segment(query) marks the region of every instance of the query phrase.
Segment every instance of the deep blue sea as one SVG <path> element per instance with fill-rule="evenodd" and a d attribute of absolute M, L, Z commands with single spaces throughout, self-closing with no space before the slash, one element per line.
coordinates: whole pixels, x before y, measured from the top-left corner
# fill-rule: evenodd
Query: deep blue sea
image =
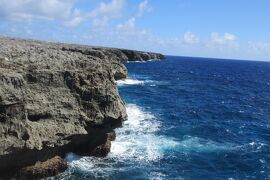
<path fill-rule="evenodd" d="M 58 178 L 81 179 L 105 179 L 116 180 L 147 179 L 157 180 L 168 179 L 226 179 L 230 180 L 243 179 L 270 179 L 270 63 L 233 60 L 224 60 L 201 58 L 173 57 L 168 56 L 166 61 L 132 62 L 126 63 L 129 73 L 129 78 L 118 82 L 120 93 L 125 101 L 129 118 L 122 128 L 116 130 L 118 139 L 112 143 L 112 150 L 107 158 L 79 157 L 73 154 L 66 155 L 70 168 Z"/>

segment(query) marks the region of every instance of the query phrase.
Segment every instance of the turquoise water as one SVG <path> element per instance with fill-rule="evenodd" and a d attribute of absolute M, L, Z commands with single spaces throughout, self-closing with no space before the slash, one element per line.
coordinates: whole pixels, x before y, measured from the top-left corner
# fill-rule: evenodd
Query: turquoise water
<path fill-rule="evenodd" d="M 125 101 L 129 118 L 125 123 L 124 127 L 116 130 L 117 139 L 112 145 L 112 151 L 107 158 L 81 157 L 69 153 L 66 158 L 69 162 L 69 170 L 57 178 L 82 179 L 231 179 L 270 179 L 270 71 L 270 63 L 246 61 L 237 61 L 179 57 L 167 57 L 167 61 L 131 62 L 126 64 L 129 71 L 129 78 L 118 82 L 120 93 Z"/>

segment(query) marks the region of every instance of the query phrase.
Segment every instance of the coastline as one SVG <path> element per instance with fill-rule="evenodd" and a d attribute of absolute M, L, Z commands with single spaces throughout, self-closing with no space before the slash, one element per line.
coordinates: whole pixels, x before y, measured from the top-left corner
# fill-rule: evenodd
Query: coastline
<path fill-rule="evenodd" d="M 0 151 L 0 177 L 27 178 L 25 177 L 40 178 L 53 176 L 64 171 L 67 167 L 66 162 L 62 159 L 66 153 L 72 152 L 80 155 L 104 157 L 110 152 L 111 141 L 115 139 L 114 128 L 122 126 L 123 121 L 127 119 L 125 105 L 119 94 L 115 81 L 127 78 L 127 70 L 121 62 L 128 61 L 143 61 L 155 59 L 164 59 L 164 56 L 160 54 L 112 48 L 107 48 L 46 42 L 3 37 L 0 37 L 0 65 L 1 71 L 0 108 L 1 138 Z M 51 161 L 57 156 L 57 161 Z M 43 166 L 47 163 L 51 166 Z"/>

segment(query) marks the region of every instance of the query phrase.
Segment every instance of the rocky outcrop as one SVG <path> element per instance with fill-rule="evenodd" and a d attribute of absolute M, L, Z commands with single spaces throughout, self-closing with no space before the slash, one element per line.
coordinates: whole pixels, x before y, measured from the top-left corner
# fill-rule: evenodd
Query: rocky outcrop
<path fill-rule="evenodd" d="M 160 54 L 110 48 L 104 48 L 87 46 L 73 45 L 0 37 L 0 163 L 0 177 L 13 174 L 22 168 L 36 164 L 36 162 L 44 162 L 56 156 L 64 156 L 65 153 L 70 152 L 86 155 L 106 156 L 110 149 L 110 141 L 114 139 L 115 135 L 113 129 L 121 126 L 123 121 L 127 119 L 124 103 L 120 97 L 118 91 L 115 80 L 127 78 L 127 70 L 122 63 L 124 61 L 139 61 L 151 59 L 162 59 L 165 57 Z"/>
<path fill-rule="evenodd" d="M 16 175 L 13 179 L 22 179 L 29 180 L 33 179 L 33 180 L 47 177 L 51 177 L 63 172 L 68 168 L 67 164 L 61 157 L 57 156 L 44 162 L 37 162 L 35 165 L 22 168 Z"/>

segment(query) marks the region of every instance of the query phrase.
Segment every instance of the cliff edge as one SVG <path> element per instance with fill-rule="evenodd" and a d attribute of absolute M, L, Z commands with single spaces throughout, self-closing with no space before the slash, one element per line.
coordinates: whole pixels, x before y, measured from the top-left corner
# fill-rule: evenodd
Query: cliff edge
<path fill-rule="evenodd" d="M 68 152 L 72 152 L 83 155 L 106 156 L 110 150 L 110 143 L 115 137 L 113 129 L 121 126 L 123 121 L 127 119 L 125 105 L 118 92 L 116 81 L 127 77 L 127 70 L 122 63 L 124 61 L 142 61 L 152 59 L 164 59 L 164 56 L 160 54 L 121 49 L 74 45 L 0 37 L 0 163 L 0 177 L 15 175 L 19 178 L 23 178 L 25 167 L 34 165 L 38 162 L 44 162 L 59 156 L 62 157 Z M 57 169 L 54 174 L 46 172 L 37 177 L 43 177 L 58 174 Z M 66 165 L 60 165 L 64 171 Z M 39 164 L 40 168 L 44 166 Z"/>

